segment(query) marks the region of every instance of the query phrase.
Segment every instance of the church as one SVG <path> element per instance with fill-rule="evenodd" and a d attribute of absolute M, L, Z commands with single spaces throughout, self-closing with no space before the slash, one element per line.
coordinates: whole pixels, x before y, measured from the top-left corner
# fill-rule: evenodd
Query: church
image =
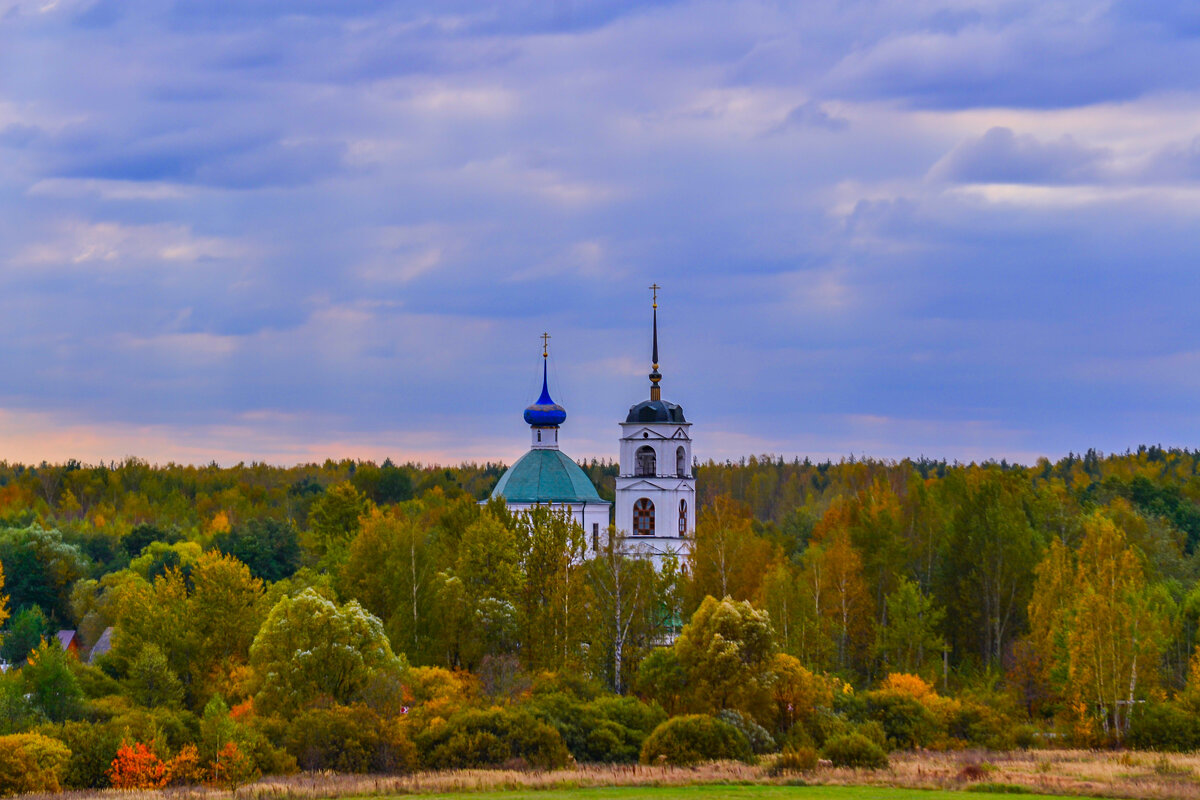
<path fill-rule="evenodd" d="M 560 509 L 583 528 L 593 553 L 606 546 L 610 524 L 623 539 L 625 553 L 650 558 L 659 566 L 665 556 L 675 555 L 682 564 L 687 562 L 695 529 L 696 509 L 690 428 L 681 406 L 661 399 L 658 345 L 657 284 L 652 309 L 652 349 L 649 398 L 634 404 L 620 424 L 619 473 L 616 479 L 615 504 L 603 500 L 581 468 L 560 449 L 559 434 L 567 415 L 565 409 L 551 398 L 548 387 L 546 335 L 543 339 L 543 383 L 540 397 L 524 411 L 524 419 L 531 429 L 531 449 L 504 472 L 490 497 L 503 499 L 510 511 L 525 511 L 539 505 Z"/>

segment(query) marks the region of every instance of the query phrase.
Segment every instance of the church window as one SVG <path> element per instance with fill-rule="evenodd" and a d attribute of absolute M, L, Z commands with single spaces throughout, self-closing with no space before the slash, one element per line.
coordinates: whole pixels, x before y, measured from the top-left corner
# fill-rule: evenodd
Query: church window
<path fill-rule="evenodd" d="M 677 448 L 676 457 L 676 468 L 678 477 L 686 477 L 687 473 L 686 457 L 685 448 L 681 446 Z"/>
<path fill-rule="evenodd" d="M 643 446 L 636 451 L 635 460 L 635 472 L 636 476 L 656 476 L 656 458 L 654 449 L 649 446 Z"/>
<path fill-rule="evenodd" d="M 679 528 L 679 535 L 682 537 L 687 535 L 687 503 L 686 499 L 681 499 L 679 509 L 679 520 L 678 524 Z"/>
<path fill-rule="evenodd" d="M 537 434 L 537 441 L 540 442 L 542 441 L 541 435 L 541 431 L 538 431 Z"/>
<path fill-rule="evenodd" d="M 593 552 L 599 552 L 599 523 L 593 523 L 592 530 L 592 534 Z"/>
<path fill-rule="evenodd" d="M 633 519 L 633 536 L 653 536 L 655 531 L 655 514 L 653 502 L 646 498 L 641 498 L 634 504 Z"/>

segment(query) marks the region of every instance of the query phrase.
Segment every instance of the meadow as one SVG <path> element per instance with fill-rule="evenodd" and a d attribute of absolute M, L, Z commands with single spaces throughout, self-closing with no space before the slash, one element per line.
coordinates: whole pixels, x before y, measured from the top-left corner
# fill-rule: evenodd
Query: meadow
<path fill-rule="evenodd" d="M 200 800 L 330 800 L 340 798 L 417 796 L 430 799 L 468 796 L 473 800 L 512 800 L 516 798 L 604 800 L 786 800 L 962 800 L 982 794 L 1019 794 L 1032 800 L 1048 797 L 1101 797 L 1152 800 L 1200 798 L 1200 754 L 1166 754 L 1077 750 L 1000 752 L 974 751 L 951 753 L 915 752 L 893 753 L 888 769 L 862 770 L 821 767 L 814 771 L 771 776 L 768 758 L 756 766 L 737 762 L 715 762 L 689 767 L 618 765 L 585 765 L 569 770 L 453 770 L 420 772 L 401 776 L 306 773 L 260 780 L 233 791 L 194 787 L 120 792 L 123 800 L 168 800 L 184 797 Z M 112 790 L 67 792 L 75 800 L 99 800 L 112 797 Z"/>

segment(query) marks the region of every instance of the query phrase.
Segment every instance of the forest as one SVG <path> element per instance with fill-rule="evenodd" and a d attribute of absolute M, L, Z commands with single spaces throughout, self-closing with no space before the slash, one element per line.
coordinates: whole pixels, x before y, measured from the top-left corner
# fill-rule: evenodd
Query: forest
<path fill-rule="evenodd" d="M 511 515 L 500 502 L 484 502 L 505 468 L 500 464 L 442 466 L 344 461 L 296 466 L 153 466 L 141 461 L 0 466 L 0 794 L 77 787 L 147 788 L 204 782 L 235 787 L 262 775 L 308 770 L 388 772 L 480 766 L 549 768 L 578 763 L 686 763 L 715 758 L 879 766 L 892 750 L 1079 746 L 1187 750 L 1200 748 L 1200 451 L 1143 447 L 1121 454 L 1088 453 L 1031 465 L 854 459 L 820 463 L 767 456 L 696 464 L 699 515 L 691 557 L 660 570 L 625 556 L 619 535 L 599 547 L 558 512 Z M 580 464 L 605 498 L 613 498 L 614 463 Z"/>

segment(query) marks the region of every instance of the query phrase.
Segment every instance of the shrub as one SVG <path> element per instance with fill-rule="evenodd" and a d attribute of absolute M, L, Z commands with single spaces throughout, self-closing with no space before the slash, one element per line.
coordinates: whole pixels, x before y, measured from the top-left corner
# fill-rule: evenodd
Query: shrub
<path fill-rule="evenodd" d="M 815 770 L 819 763 L 818 753 L 814 747 L 787 747 L 775 759 L 768 768 L 768 775 L 776 777 L 792 772 L 805 772 Z"/>
<path fill-rule="evenodd" d="M 804 720 L 804 729 L 815 745 L 821 747 L 829 740 L 835 737 L 852 732 L 852 727 L 842 716 L 828 709 L 820 709 Z"/>
<path fill-rule="evenodd" d="M 571 756 L 562 738 L 554 728 L 523 710 L 494 708 L 485 710 L 466 710 L 452 716 L 449 720 L 432 726 L 416 738 L 425 767 L 433 769 L 480 768 L 497 768 L 513 763 L 525 763 L 537 768 L 547 769 L 564 767 L 570 763 Z"/>
<path fill-rule="evenodd" d="M 927 745 L 937 737 L 941 727 L 928 708 L 910 694 L 891 691 L 879 691 L 866 694 L 866 709 L 869 717 L 881 723 L 886 733 L 889 745 L 894 749 L 909 749 Z"/>
<path fill-rule="evenodd" d="M 536 695 L 528 707 L 532 714 L 551 725 L 559 732 L 572 756 L 579 762 L 592 763 L 630 763 L 636 761 L 646 737 L 667 715 L 656 705 L 649 705 L 629 697 L 604 697 L 588 702 L 583 702 L 573 696 L 563 693 Z"/>
<path fill-rule="evenodd" d="M 72 788 L 103 788 L 109 786 L 108 771 L 122 743 L 123 733 L 109 723 L 67 722 L 59 725 L 46 725 L 38 730 L 45 735 L 60 741 L 72 752 L 62 776 L 62 785 Z"/>
<path fill-rule="evenodd" d="M 747 738 L 754 754 L 764 754 L 774 751 L 777 743 L 767 730 L 749 717 L 736 710 L 730 709 L 725 709 L 717 713 L 717 718 L 734 726 Z"/>
<path fill-rule="evenodd" d="M 829 740 L 822 749 L 823 756 L 831 761 L 834 766 L 871 769 L 886 768 L 889 762 L 887 756 L 879 746 L 860 734 L 852 733 L 835 737 Z"/>
<path fill-rule="evenodd" d="M 874 719 L 857 725 L 851 732 L 860 734 L 877 745 L 886 752 L 889 744 L 886 732 L 882 724 Z"/>
<path fill-rule="evenodd" d="M 1189 752 L 1200 748 L 1200 719 L 1172 704 L 1164 703 L 1148 703 L 1133 715 L 1127 742 L 1130 746 L 1139 749 L 1149 749 L 1179 752 Z"/>
<path fill-rule="evenodd" d="M 287 731 L 286 748 L 302 767 L 309 770 L 331 770 L 360 773 L 373 772 L 410 772 L 415 768 L 417 760 L 415 748 L 396 721 L 383 719 L 364 706 L 334 706 L 311 709 L 295 717 Z"/>
<path fill-rule="evenodd" d="M 0 796 L 38 792 L 57 792 L 61 790 L 61 778 L 71 754 L 68 748 L 57 740 L 39 734 L 28 733 L 0 736 Z"/>
<path fill-rule="evenodd" d="M 738 729 L 726 722 L 708 715 L 688 715 L 668 719 L 657 727 L 646 740 L 642 749 L 640 759 L 643 764 L 664 762 L 669 764 L 688 765 L 710 760 L 731 759 L 752 762 L 753 756 L 749 741 Z"/>

